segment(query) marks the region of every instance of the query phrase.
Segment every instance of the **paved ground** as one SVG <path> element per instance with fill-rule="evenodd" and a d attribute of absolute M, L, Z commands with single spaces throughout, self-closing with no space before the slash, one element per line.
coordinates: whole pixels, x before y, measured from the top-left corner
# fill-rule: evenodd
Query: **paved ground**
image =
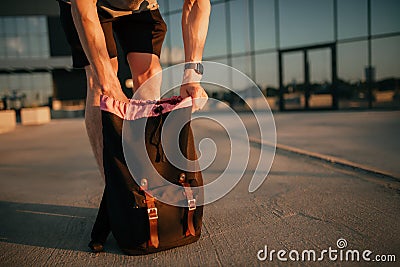
<path fill-rule="evenodd" d="M 278 135 L 278 143 L 287 145 L 327 155 L 339 157 L 353 162 L 369 166 L 387 172 L 400 179 L 400 166 L 399 162 L 400 154 L 400 111 L 356 112 L 343 112 L 321 112 L 295 113 L 291 114 L 279 113 L 275 115 Z"/>
<path fill-rule="evenodd" d="M 330 247 L 337 249 L 336 242 L 339 238 L 347 239 L 348 249 L 371 250 L 374 254 L 396 254 L 398 263 L 400 255 L 400 225 L 398 221 L 400 213 L 400 181 L 338 167 L 318 160 L 279 150 L 276 156 L 269 177 L 253 195 L 247 192 L 250 177 L 254 169 L 259 151 L 256 145 L 252 146 L 250 162 L 244 177 L 235 189 L 224 198 L 206 207 L 202 237 L 198 243 L 149 256 L 131 257 L 122 254 L 111 236 L 106 246 L 107 253 L 97 254 L 88 253 L 87 245 L 90 231 L 96 215 L 98 203 L 103 185 L 92 156 L 81 119 L 54 120 L 48 125 L 36 127 L 19 127 L 13 132 L 0 135 L 0 266 L 40 266 L 44 265 L 99 266 L 106 265 L 189 266 L 213 266 L 290 265 L 305 264 L 297 262 L 280 263 L 274 254 L 273 263 L 257 260 L 257 252 L 267 246 L 269 250 L 297 250 L 312 249 L 319 252 Z M 292 146 L 295 139 L 305 148 L 322 150 L 331 147 L 336 156 L 358 154 L 348 160 L 360 160 L 364 164 L 369 157 L 357 149 L 357 140 L 350 142 L 357 135 L 366 145 L 372 134 L 351 126 L 367 113 L 349 112 L 351 113 L 287 113 L 277 114 L 278 140 Z M 396 138 L 390 139 L 393 133 L 383 129 L 378 131 L 385 135 L 385 142 L 380 142 L 388 151 L 383 152 L 381 145 L 375 144 L 371 151 L 378 161 L 390 162 L 387 166 L 376 163 L 378 167 L 391 171 L 398 171 L 396 163 L 398 156 Z M 218 148 L 226 148 L 224 137 L 214 126 L 200 121 L 194 128 L 198 137 L 211 136 L 215 138 Z M 219 173 L 226 162 L 227 150 L 221 149 L 216 161 L 204 174 L 207 179 L 211 179 Z M 387 118 L 396 118 L 399 114 L 395 112 L 368 113 L 367 119 L 381 125 L 398 125 L 395 120 L 386 123 Z M 331 137 L 329 145 L 324 143 L 324 134 L 328 136 L 340 136 L 346 140 L 346 146 L 341 149 L 342 139 Z M 329 262 L 326 254 L 325 262 L 334 265 L 348 265 L 344 261 Z M 348 145 L 352 145 L 353 149 L 345 153 Z M 318 145 L 307 147 L 307 141 Z M 310 125 L 320 131 L 310 131 Z M 388 160 L 381 160 L 381 152 Z M 354 265 L 365 265 L 361 262 Z M 234 170 L 229 175 L 235 175 Z"/>
<path fill-rule="evenodd" d="M 306 112 L 278 113 L 274 115 L 277 133 L 277 140 L 278 144 L 311 152 L 327 156 L 335 157 L 369 167 L 389 174 L 400 179 L 400 166 L 399 162 L 400 140 L 400 111 L 363 111 L 359 112 L 349 111 L 327 111 L 323 112 Z M 251 114 L 243 114 L 242 116 L 251 135 L 257 127 L 256 126 L 255 120 L 249 120 Z"/>

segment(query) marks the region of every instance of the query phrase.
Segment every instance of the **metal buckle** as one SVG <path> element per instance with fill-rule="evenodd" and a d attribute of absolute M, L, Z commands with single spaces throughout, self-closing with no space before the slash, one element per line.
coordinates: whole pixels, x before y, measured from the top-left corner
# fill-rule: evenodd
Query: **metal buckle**
<path fill-rule="evenodd" d="M 158 213 L 157 208 L 148 208 L 147 211 L 148 211 L 148 215 L 150 220 L 157 219 L 158 219 Z"/>
<path fill-rule="evenodd" d="M 188 201 L 188 205 L 189 211 L 195 210 L 196 208 L 196 199 L 189 199 Z"/>

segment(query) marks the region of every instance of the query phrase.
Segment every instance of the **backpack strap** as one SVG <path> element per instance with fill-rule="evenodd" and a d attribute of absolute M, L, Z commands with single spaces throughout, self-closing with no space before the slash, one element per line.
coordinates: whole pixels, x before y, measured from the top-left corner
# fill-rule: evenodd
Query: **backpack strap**
<path fill-rule="evenodd" d="M 189 183 L 186 182 L 186 177 L 184 173 L 183 172 L 180 176 L 179 182 L 181 183 L 185 191 L 185 193 L 188 203 L 187 223 L 188 227 L 186 232 L 186 236 L 190 235 L 195 236 L 195 230 L 193 220 L 194 212 L 196 208 L 196 200 L 193 196 L 193 192 L 191 188 Z"/>
<path fill-rule="evenodd" d="M 150 235 L 149 246 L 154 246 L 152 247 L 158 248 L 159 244 L 158 233 L 158 211 L 156 206 L 155 205 L 155 198 L 149 193 L 147 189 L 148 189 L 147 179 L 142 179 L 141 184 L 141 188 L 145 193 L 145 200 L 146 202 L 149 221 Z"/>

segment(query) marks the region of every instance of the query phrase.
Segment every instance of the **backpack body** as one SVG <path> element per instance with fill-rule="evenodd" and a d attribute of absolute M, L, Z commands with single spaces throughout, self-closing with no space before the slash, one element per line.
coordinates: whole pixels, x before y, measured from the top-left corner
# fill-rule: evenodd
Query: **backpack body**
<path fill-rule="evenodd" d="M 200 170 L 189 171 L 175 167 L 167 158 L 164 152 L 165 147 L 170 146 L 176 140 L 182 155 L 189 160 L 193 161 L 197 159 L 192 131 L 190 126 L 191 106 L 178 97 L 157 101 L 132 101 L 128 104 L 117 101 L 103 95 L 101 101 L 103 132 L 103 163 L 106 182 L 104 194 L 97 221 L 97 228 L 101 229 L 102 222 L 98 222 L 100 214 L 108 220 L 108 225 L 122 251 L 130 255 L 134 255 L 151 253 L 193 243 L 199 239 L 202 225 L 203 207 L 195 204 L 203 198 L 203 192 L 197 187 L 204 185 Z M 175 113 L 167 128 L 163 126 L 171 113 Z M 189 122 L 182 126 L 177 125 L 188 118 Z M 164 203 L 166 197 L 173 205 Z M 153 179 L 160 176 L 164 179 Z M 162 130 L 165 137 L 161 138 Z"/>

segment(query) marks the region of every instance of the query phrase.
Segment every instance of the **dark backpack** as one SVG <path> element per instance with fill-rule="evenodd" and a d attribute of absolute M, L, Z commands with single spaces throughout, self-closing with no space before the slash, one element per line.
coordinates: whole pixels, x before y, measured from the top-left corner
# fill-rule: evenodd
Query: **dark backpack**
<path fill-rule="evenodd" d="M 197 187 L 204 185 L 200 171 L 184 171 L 171 164 L 165 156 L 163 148 L 167 144 L 161 144 L 161 131 L 165 131 L 162 126 L 170 113 L 174 111 L 174 120 L 165 135 L 175 139 L 179 138 L 179 148 L 182 154 L 189 160 L 197 160 L 192 130 L 189 123 L 185 124 L 178 133 L 179 123 L 191 117 L 191 106 L 182 105 L 182 98 L 175 97 L 159 101 L 132 101 L 128 104 L 117 101 L 102 95 L 101 104 L 102 113 L 104 153 L 103 160 L 106 184 L 102 201 L 92 233 L 92 238 L 105 239 L 110 229 L 119 246 L 126 254 L 133 255 L 152 253 L 192 243 L 198 240 L 200 236 L 202 223 L 203 207 L 195 204 L 197 199 L 200 203 L 204 193 Z M 147 154 L 154 168 L 149 168 L 141 153 L 135 154 L 135 149 L 140 149 L 140 142 L 144 142 Z M 166 204 L 153 196 L 165 196 L 174 201 L 181 206 Z M 135 172 L 136 180 L 140 180 L 140 184 L 134 180 L 129 169 L 131 163 Z M 128 164 L 124 154 L 124 149 L 132 152 Z M 164 179 L 153 179 L 155 169 Z M 134 114 L 126 114 L 129 105 L 135 105 L 130 109 Z M 124 145 L 122 145 L 122 134 L 124 134 Z M 171 186 L 169 182 L 179 186 Z M 145 131 L 136 130 L 141 128 Z"/>

